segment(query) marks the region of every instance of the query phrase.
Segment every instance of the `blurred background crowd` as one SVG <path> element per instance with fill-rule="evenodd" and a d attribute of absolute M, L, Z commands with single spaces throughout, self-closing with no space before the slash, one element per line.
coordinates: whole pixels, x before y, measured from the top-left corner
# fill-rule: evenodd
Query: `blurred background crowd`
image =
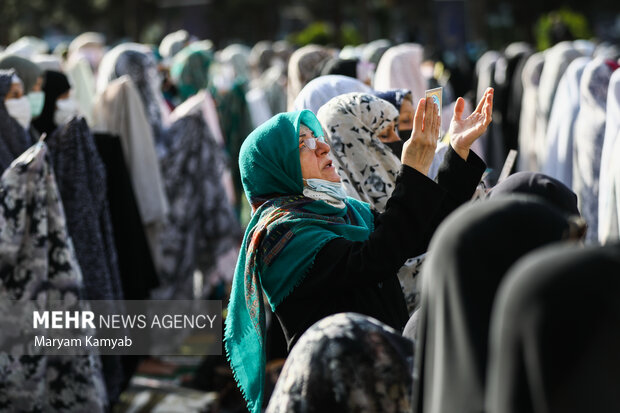
<path fill-rule="evenodd" d="M 71 270 L 29 269 L 30 278 L 3 292 L 17 300 L 67 274 L 73 283 L 53 287 L 89 299 L 182 299 L 205 298 L 226 300 L 244 228 L 250 218 L 250 207 L 243 193 L 237 163 L 241 143 L 252 130 L 277 113 L 305 107 L 315 111 L 338 93 L 406 89 L 415 104 L 430 87 L 443 86 L 444 126 L 449 124 L 455 99 L 464 95 L 471 108 L 489 86 L 496 90 L 492 125 L 474 149 L 488 164 L 487 186 L 494 185 L 511 149 L 519 150 L 515 170 L 542 172 L 561 181 L 578 195 L 580 211 L 588 224 L 587 243 L 606 243 L 620 238 L 620 170 L 613 161 L 620 153 L 620 5 L 612 0 L 549 2 L 525 0 L 518 3 L 475 1 L 334 0 L 329 2 L 263 0 L 102 0 L 62 1 L 3 0 L 0 18 L 0 94 L 6 108 L 0 111 L 0 169 L 4 170 L 0 195 L 4 203 L 24 206 L 23 217 L 12 223 L 18 235 L 3 240 L 0 252 L 11 254 L 30 242 L 26 256 L 43 248 L 37 239 L 53 239 L 63 248 L 76 248 Z M 116 405 L 119 412 L 134 405 L 156 409 L 157 403 L 169 403 L 168 409 L 203 409 L 217 400 L 222 412 L 244 407 L 223 355 L 202 360 L 148 360 L 107 358 L 57 366 L 58 371 L 80 371 L 63 385 L 86 396 L 89 406 L 104 410 Z M 318 78 L 343 86 L 342 76 L 356 80 L 357 88 L 321 97 L 327 87 L 307 85 Z M 29 268 L 25 260 L 4 260 L 3 271 Z M 273 386 L 282 363 L 267 365 Z M 35 376 L 6 379 L 19 385 L 40 380 Z M 34 226 L 43 232 L 28 237 L 17 230 Z M 164 385 L 144 377 L 169 376 Z M 44 210 L 48 226 L 35 226 Z M 3 210 L 6 223 L 18 212 Z M 48 182 L 53 169 L 56 183 Z"/>

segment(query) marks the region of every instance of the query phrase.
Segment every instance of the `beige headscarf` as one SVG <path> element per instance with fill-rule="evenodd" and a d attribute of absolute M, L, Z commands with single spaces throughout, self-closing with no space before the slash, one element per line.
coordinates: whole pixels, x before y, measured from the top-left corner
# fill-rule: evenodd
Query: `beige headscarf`
<path fill-rule="evenodd" d="M 320 75 L 324 63 L 328 60 L 333 57 L 331 52 L 327 48 L 316 45 L 307 45 L 295 51 L 291 56 L 288 66 L 287 104 L 288 111 L 292 111 L 295 99 L 304 86 L 310 81 Z"/>
<path fill-rule="evenodd" d="M 158 160 L 155 150 L 155 144 L 151 129 L 138 92 L 131 79 L 127 76 L 123 76 L 115 80 L 111 81 L 104 91 L 97 98 L 94 104 L 92 129 L 97 132 L 106 133 L 119 136 L 130 175 L 142 221 L 145 226 L 163 222 L 168 212 L 169 206 L 165 192 Z"/>

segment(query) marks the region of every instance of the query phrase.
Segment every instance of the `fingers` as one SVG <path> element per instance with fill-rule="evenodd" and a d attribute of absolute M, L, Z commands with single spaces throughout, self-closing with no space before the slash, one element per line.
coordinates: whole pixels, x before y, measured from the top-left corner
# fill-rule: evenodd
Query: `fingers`
<path fill-rule="evenodd" d="M 474 112 L 475 113 L 483 114 L 483 109 L 490 93 L 492 95 L 494 91 L 493 88 L 488 87 L 490 88 L 487 88 L 483 96 L 477 106 Z"/>
<path fill-rule="evenodd" d="M 456 102 L 455 106 L 454 107 L 454 116 L 453 114 L 454 119 L 458 120 L 462 120 L 465 107 L 465 100 L 461 97 L 459 97 Z"/>
<path fill-rule="evenodd" d="M 412 134 L 421 133 L 423 130 L 423 124 L 425 109 L 425 99 L 420 99 L 414 116 L 413 129 Z"/>
<path fill-rule="evenodd" d="M 492 119 L 493 101 L 493 91 L 491 88 L 491 93 L 488 93 L 485 100 L 484 113 L 484 122 L 485 126 L 489 125 Z"/>
<path fill-rule="evenodd" d="M 434 141 L 436 141 L 439 137 L 441 121 L 441 117 L 438 110 L 437 106 L 434 104 L 432 105 L 436 108 L 437 108 L 434 112 L 433 110 L 434 116 L 433 123 L 433 127 L 431 131 L 431 135 L 430 138 Z"/>
<path fill-rule="evenodd" d="M 432 127 L 433 119 L 434 113 L 435 115 L 436 110 L 435 106 L 431 98 L 426 98 L 425 107 L 424 122 L 424 126 L 423 130 L 424 132 L 428 132 Z"/>
<path fill-rule="evenodd" d="M 432 163 L 437 143 L 437 139 L 440 122 L 437 106 L 432 102 L 432 98 L 420 100 L 414 118 L 414 128 L 411 139 L 404 143 L 401 159 L 402 163 L 411 167 L 419 171 L 424 174 L 427 174 L 429 168 Z"/>
<path fill-rule="evenodd" d="M 427 98 L 426 105 L 425 117 L 424 122 L 425 127 L 424 131 L 427 132 L 428 131 L 433 138 L 436 139 L 438 135 L 438 129 L 440 120 L 439 108 L 432 98 Z"/>

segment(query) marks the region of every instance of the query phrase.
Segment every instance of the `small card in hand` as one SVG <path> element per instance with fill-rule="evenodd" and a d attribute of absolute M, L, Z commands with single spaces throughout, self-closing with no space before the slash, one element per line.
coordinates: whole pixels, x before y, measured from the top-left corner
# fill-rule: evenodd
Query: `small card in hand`
<path fill-rule="evenodd" d="M 442 105 L 442 87 L 439 87 L 431 89 L 425 91 L 425 97 L 427 98 L 431 98 L 434 103 L 436 103 L 440 113 L 441 113 Z"/>
<path fill-rule="evenodd" d="M 432 100 L 437 106 L 439 113 L 440 117 L 441 116 L 442 110 L 442 87 L 438 87 L 436 88 L 430 89 L 425 91 L 425 97 L 427 98 L 431 98 Z M 439 133 L 439 139 L 441 136 L 441 130 Z"/>

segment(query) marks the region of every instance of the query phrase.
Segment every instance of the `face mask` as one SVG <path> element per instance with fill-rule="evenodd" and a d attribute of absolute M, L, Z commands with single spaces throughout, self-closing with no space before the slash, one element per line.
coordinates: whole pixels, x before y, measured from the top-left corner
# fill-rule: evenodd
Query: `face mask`
<path fill-rule="evenodd" d="M 214 85 L 218 91 L 225 92 L 231 90 L 234 84 L 235 76 L 233 68 L 228 65 L 219 65 L 219 71 L 216 71 L 213 79 Z"/>
<path fill-rule="evenodd" d="M 83 54 L 89 63 L 91 68 L 95 73 L 103 56 L 103 51 L 99 48 L 83 47 L 85 48 L 80 49 L 80 53 Z"/>
<path fill-rule="evenodd" d="M 345 191 L 340 182 L 332 182 L 320 179 L 306 179 L 305 181 L 308 187 L 318 192 L 322 192 L 333 197 L 338 200 L 343 201 L 348 197 Z"/>
<path fill-rule="evenodd" d="M 56 104 L 57 108 L 54 114 L 54 123 L 58 126 L 63 125 L 73 117 L 79 114 L 76 102 L 73 99 L 69 98 L 67 99 L 57 100 Z"/>
<path fill-rule="evenodd" d="M 411 136 L 412 130 L 410 129 L 408 130 L 398 130 L 398 134 L 402 142 L 404 142 L 408 140 Z"/>
<path fill-rule="evenodd" d="M 28 99 L 25 95 L 18 99 L 10 99 L 5 101 L 5 105 L 10 116 L 14 119 L 25 129 L 29 128 L 32 117 L 30 104 Z"/>
<path fill-rule="evenodd" d="M 45 94 L 41 90 L 37 92 L 31 92 L 27 95 L 30 105 L 32 118 L 38 117 L 41 113 L 44 106 L 45 100 Z"/>
<path fill-rule="evenodd" d="M 391 151 L 400 159 L 401 159 L 402 151 L 404 142 L 401 140 L 393 142 L 385 143 L 384 144 L 388 146 Z"/>

